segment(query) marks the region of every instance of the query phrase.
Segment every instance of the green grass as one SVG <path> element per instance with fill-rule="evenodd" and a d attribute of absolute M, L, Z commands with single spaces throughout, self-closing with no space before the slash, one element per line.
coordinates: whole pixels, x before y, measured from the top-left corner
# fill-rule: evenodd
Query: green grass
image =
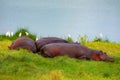
<path fill-rule="evenodd" d="M 45 58 L 40 55 L 36 54 L 33 53 L 26 50 L 20 49 L 19 51 L 15 50 L 8 50 L 8 47 L 11 43 L 11 41 L 7 40 L 2 40 L 4 41 L 0 41 L 0 80 L 119 80 L 120 78 L 120 44 L 113 43 L 97 42 L 88 42 L 83 44 L 87 46 L 90 48 L 103 50 L 103 51 L 107 52 L 107 54 L 113 57 L 114 57 L 115 61 L 113 62 L 92 61 L 81 60 L 70 58 L 66 56 L 61 57 L 49 58 Z"/>

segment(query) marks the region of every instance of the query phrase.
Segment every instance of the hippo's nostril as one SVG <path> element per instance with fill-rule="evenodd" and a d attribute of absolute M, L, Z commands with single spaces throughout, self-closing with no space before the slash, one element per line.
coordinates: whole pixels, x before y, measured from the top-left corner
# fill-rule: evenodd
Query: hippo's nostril
<path fill-rule="evenodd" d="M 11 49 L 10 45 L 9 47 L 8 45 L 8 49 Z"/>

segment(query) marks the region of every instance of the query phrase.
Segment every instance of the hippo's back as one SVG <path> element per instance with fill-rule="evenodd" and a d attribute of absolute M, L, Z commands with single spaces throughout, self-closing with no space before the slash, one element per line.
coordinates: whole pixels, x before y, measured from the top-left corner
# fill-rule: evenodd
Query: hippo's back
<path fill-rule="evenodd" d="M 40 51 L 40 50 L 44 45 L 52 43 L 67 43 L 69 42 L 65 40 L 60 38 L 54 37 L 44 37 L 46 38 L 42 38 L 36 41 L 36 45 L 39 53 Z"/>
<path fill-rule="evenodd" d="M 87 48 L 79 44 L 71 43 L 50 43 L 52 44 L 48 44 L 42 47 L 41 50 L 41 54 L 51 57 L 59 56 L 66 55 L 71 56 L 69 57 L 74 57 L 78 58 L 80 56 L 84 54 L 84 50 L 86 50 L 83 48 Z"/>

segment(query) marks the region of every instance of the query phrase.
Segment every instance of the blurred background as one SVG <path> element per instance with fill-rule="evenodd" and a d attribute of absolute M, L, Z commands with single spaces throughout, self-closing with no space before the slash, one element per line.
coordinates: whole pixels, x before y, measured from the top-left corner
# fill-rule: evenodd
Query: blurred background
<path fill-rule="evenodd" d="M 120 32 L 119 34 L 120 28 L 120 0 L 0 0 L 0 34 L 4 34 L 9 31 L 14 33 L 19 28 L 26 28 L 30 30 L 33 33 L 37 34 L 38 37 L 43 36 L 43 37 L 50 36 L 62 37 L 63 39 L 65 36 L 69 36 L 72 37 L 76 42 L 79 35 L 87 35 L 89 40 L 92 40 L 95 36 L 99 36 L 103 38 L 107 38 L 111 41 L 116 42 L 120 42 Z"/>

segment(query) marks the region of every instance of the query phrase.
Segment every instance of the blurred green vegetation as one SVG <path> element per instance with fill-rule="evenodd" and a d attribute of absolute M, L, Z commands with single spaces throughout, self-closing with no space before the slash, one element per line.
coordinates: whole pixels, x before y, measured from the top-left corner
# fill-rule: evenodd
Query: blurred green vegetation
<path fill-rule="evenodd" d="M 0 80 L 119 80 L 120 78 L 120 65 L 119 67 L 120 61 L 120 43 L 116 43 L 110 42 L 108 38 L 104 39 L 97 37 L 94 38 L 93 41 L 89 41 L 87 35 L 80 36 L 79 34 L 78 38 L 78 42 L 82 43 L 81 44 L 93 49 L 103 50 L 105 52 L 110 56 L 112 56 L 115 60 L 114 62 L 110 62 L 94 61 L 81 60 L 70 58 L 67 56 L 63 56 L 52 58 L 46 58 L 23 49 L 17 50 L 9 50 L 8 47 L 12 42 L 14 40 L 18 38 L 21 32 L 21 36 L 27 36 L 33 39 L 34 40 L 36 39 L 36 35 L 28 31 L 30 30 L 23 28 L 19 28 L 15 33 L 14 35 L 9 37 L 4 34 L 2 35 L 0 35 Z M 69 36 L 66 38 L 65 39 L 69 42 L 74 42 L 73 38 Z M 28 34 L 25 33 L 27 32 Z"/>
<path fill-rule="evenodd" d="M 103 39 L 96 36 L 93 41 L 94 42 L 109 42 L 111 41 L 107 38 Z"/>
<path fill-rule="evenodd" d="M 14 40 L 18 38 L 19 37 L 21 37 L 18 35 L 22 34 L 20 35 L 22 36 L 26 36 L 34 40 L 36 40 L 36 34 L 31 33 L 28 29 L 24 28 L 20 28 L 12 35 L 14 36 L 6 36 L 6 34 L 4 34 L 0 35 L 0 40 Z"/>
<path fill-rule="evenodd" d="M 71 42 L 75 42 L 74 41 L 71 37 L 68 37 L 64 39 L 71 43 Z"/>
<path fill-rule="evenodd" d="M 40 56 L 42 55 L 35 54 L 26 50 L 22 49 L 18 50 L 10 50 L 9 51 L 8 46 L 13 42 L 9 40 L 2 40 L 4 41 L 0 41 L 0 80 L 119 80 L 120 78 L 120 56 L 120 44 L 103 42 L 85 42 L 84 45 L 88 47 L 93 49 L 97 49 L 105 51 L 108 55 L 113 57 L 116 60 L 113 62 L 93 61 L 81 60 L 70 58 L 67 56 L 63 56 L 52 58 L 47 58 Z"/>

